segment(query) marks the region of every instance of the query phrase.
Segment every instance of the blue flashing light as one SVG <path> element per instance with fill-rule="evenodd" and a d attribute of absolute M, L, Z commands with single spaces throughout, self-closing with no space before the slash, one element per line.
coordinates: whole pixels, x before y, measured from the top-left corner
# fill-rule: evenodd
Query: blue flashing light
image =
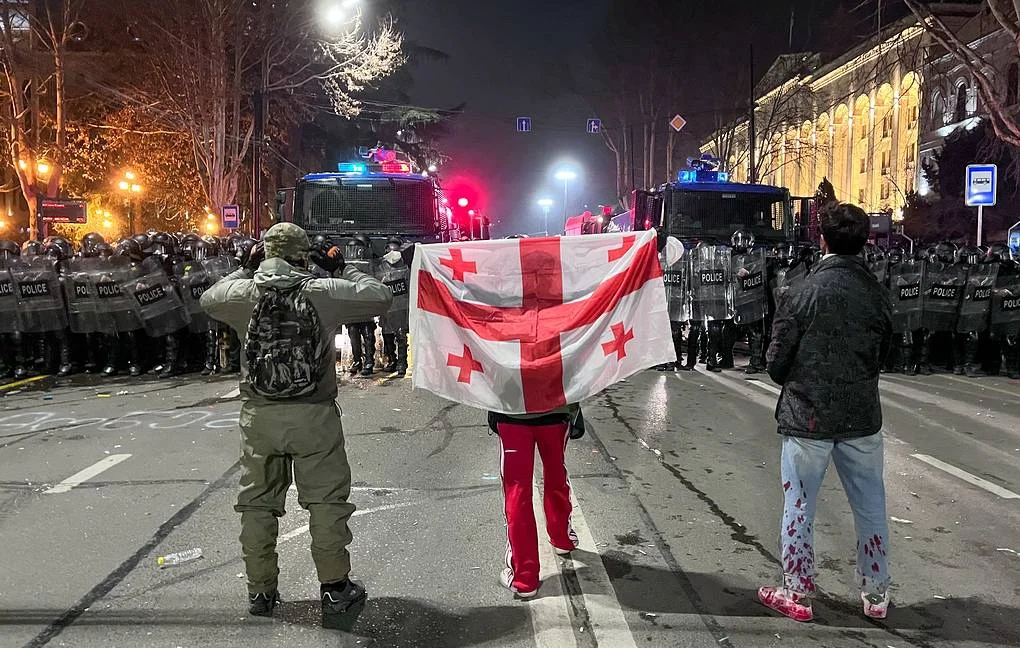
<path fill-rule="evenodd" d="M 679 184 L 712 183 L 725 183 L 729 181 L 729 173 L 712 170 L 690 169 L 679 170 L 678 179 Z"/>
<path fill-rule="evenodd" d="M 692 183 L 697 182 L 697 171 L 693 169 L 684 169 L 679 171 L 678 178 L 679 183 L 684 184 Z"/>
<path fill-rule="evenodd" d="M 340 162 L 338 168 L 340 173 L 356 175 L 362 175 L 367 173 L 367 165 L 360 162 Z"/>

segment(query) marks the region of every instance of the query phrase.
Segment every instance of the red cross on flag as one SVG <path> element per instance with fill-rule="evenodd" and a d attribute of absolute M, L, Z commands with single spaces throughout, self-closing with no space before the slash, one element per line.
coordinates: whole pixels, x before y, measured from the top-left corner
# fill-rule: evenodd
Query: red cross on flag
<path fill-rule="evenodd" d="M 654 231 L 554 238 L 518 239 L 425 245 L 418 248 L 412 270 L 412 335 L 415 343 L 413 385 L 459 403 L 508 414 L 541 413 L 589 398 L 612 384 L 649 367 L 675 360 L 663 280 Z"/>

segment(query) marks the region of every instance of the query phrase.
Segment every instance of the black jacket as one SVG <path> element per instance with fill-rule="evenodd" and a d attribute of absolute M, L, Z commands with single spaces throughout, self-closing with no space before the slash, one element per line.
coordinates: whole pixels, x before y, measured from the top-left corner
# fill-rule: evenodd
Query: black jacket
<path fill-rule="evenodd" d="M 858 438 L 880 432 L 882 422 L 879 388 L 879 370 L 888 351 L 892 333 L 892 308 L 889 296 L 860 257 L 834 256 L 816 263 L 805 280 L 792 287 L 779 304 L 773 323 L 773 335 L 767 357 L 769 376 L 784 387 L 775 412 L 780 434 L 821 440 Z"/>

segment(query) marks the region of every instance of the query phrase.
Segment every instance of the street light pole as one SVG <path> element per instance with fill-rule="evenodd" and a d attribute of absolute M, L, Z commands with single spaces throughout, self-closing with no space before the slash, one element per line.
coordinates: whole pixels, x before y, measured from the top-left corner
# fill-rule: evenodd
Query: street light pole
<path fill-rule="evenodd" d="M 564 169 L 557 172 L 554 177 L 558 180 L 561 180 L 564 184 L 563 217 L 563 226 L 565 227 L 568 217 L 567 204 L 568 198 L 569 182 L 577 178 L 577 173 L 568 169 Z"/>
<path fill-rule="evenodd" d="M 543 209 L 544 215 L 544 235 L 549 237 L 548 222 L 548 218 L 550 209 L 553 203 L 551 199 L 547 198 L 543 198 L 538 200 L 538 205 Z"/>

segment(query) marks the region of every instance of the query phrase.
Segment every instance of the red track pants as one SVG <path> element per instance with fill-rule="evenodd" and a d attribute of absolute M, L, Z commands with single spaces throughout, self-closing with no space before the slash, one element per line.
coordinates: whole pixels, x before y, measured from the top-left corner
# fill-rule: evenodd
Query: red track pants
<path fill-rule="evenodd" d="M 564 458 L 568 429 L 567 423 L 550 425 L 526 425 L 511 423 L 498 423 L 501 452 L 501 471 L 505 502 L 504 506 L 508 529 L 506 564 L 512 572 L 512 586 L 519 591 L 533 591 L 538 588 L 540 571 L 537 528 L 533 505 L 534 458 L 536 444 L 543 464 L 544 504 L 549 540 L 554 547 L 565 550 L 573 550 L 577 545 L 577 537 L 570 525 L 571 502 L 570 489 Z"/>

